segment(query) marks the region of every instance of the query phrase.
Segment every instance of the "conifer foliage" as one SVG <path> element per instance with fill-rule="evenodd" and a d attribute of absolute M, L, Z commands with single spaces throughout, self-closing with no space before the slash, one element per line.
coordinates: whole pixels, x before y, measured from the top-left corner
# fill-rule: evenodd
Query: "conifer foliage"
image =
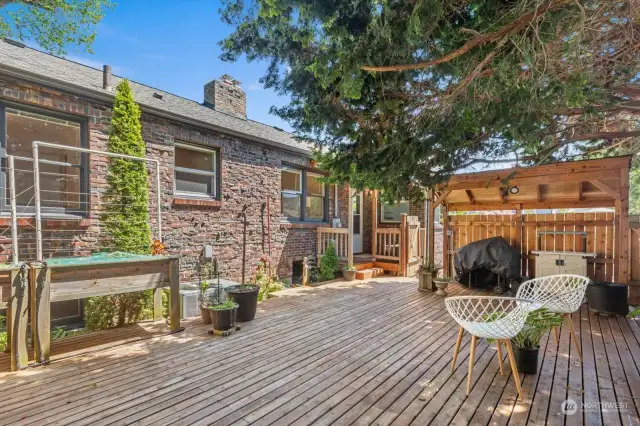
<path fill-rule="evenodd" d="M 108 185 L 104 198 L 105 210 L 102 219 L 108 238 L 107 246 L 115 250 L 140 254 L 149 254 L 151 245 L 151 232 L 149 224 L 149 199 L 148 176 L 145 162 L 110 157 L 106 180 Z M 124 80 L 118 84 L 113 107 L 112 125 L 107 145 L 108 152 L 141 157 L 145 157 L 145 143 L 142 137 L 139 106 L 135 102 L 129 82 Z"/>

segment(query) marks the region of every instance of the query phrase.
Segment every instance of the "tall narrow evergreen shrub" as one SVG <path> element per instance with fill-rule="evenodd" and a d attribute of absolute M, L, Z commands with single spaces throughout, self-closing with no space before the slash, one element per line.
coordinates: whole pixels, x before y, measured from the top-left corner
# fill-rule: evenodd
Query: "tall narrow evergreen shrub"
<path fill-rule="evenodd" d="M 108 186 L 103 200 L 105 210 L 102 216 L 102 220 L 108 239 L 108 247 L 113 250 L 142 254 L 151 254 L 151 232 L 149 224 L 149 199 L 148 176 L 145 162 L 110 157 L 106 179 Z M 142 137 L 139 105 L 135 102 L 128 80 L 123 80 L 117 85 L 112 117 L 112 123 L 106 151 L 145 158 L 145 143 Z"/>
<path fill-rule="evenodd" d="M 140 254 L 151 254 L 151 231 L 149 223 L 149 194 L 147 169 L 145 162 L 109 157 L 106 180 L 108 185 L 103 198 L 103 211 L 101 218 L 105 234 L 105 245 L 109 250 Z M 90 298 L 85 308 L 85 316 L 88 328 L 93 330 L 122 325 L 150 317 L 152 313 L 153 290 L 146 291 Z M 124 80 L 117 85 L 112 114 L 112 124 L 107 145 L 107 152 L 123 154 L 145 158 L 145 144 L 142 138 L 139 107 L 135 101 L 128 81 Z"/>

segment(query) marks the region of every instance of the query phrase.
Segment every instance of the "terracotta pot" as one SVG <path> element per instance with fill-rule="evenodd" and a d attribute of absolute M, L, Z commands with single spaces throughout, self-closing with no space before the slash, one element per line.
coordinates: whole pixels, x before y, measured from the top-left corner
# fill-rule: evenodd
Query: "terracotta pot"
<path fill-rule="evenodd" d="M 211 324 L 212 322 L 211 314 L 209 309 L 201 306 L 200 308 L 201 312 L 201 317 L 204 325 L 205 324 Z"/>

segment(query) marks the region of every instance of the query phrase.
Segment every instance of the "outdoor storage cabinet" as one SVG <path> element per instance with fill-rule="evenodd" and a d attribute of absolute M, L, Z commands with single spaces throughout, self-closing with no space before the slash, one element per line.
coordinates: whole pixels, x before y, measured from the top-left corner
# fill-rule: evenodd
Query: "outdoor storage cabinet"
<path fill-rule="evenodd" d="M 596 257 L 595 253 L 570 252 L 552 251 L 531 251 L 537 257 L 535 265 L 535 276 L 538 277 L 561 274 L 571 274 L 587 276 L 587 259 L 590 257 Z"/>

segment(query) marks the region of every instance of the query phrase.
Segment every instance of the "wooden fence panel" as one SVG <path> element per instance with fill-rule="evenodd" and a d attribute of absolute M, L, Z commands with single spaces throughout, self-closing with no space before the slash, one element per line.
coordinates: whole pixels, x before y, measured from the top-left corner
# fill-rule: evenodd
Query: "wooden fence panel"
<path fill-rule="evenodd" d="M 500 235 L 514 247 L 518 246 L 516 239 L 519 234 L 522 259 L 522 274 L 530 277 L 534 277 L 536 256 L 530 252 L 538 250 L 596 253 L 596 258 L 588 260 L 588 274 L 591 279 L 602 281 L 612 281 L 614 276 L 615 219 L 613 213 L 600 212 L 590 213 L 521 214 L 521 226 L 515 214 L 503 214 L 453 215 L 448 219 L 451 232 L 448 258 L 452 265 L 454 253 L 465 245 L 475 241 Z M 583 235 L 575 234 L 564 235 L 548 234 L 538 235 L 539 231 L 570 232 L 586 232 L 586 239 Z M 640 281 L 640 261 L 633 251 L 632 258 L 637 276 Z M 640 254 L 640 241 L 634 239 L 631 244 L 639 244 L 634 249 Z M 640 237 L 637 232 L 633 237 Z M 522 227 L 518 234 L 518 226 Z"/>

